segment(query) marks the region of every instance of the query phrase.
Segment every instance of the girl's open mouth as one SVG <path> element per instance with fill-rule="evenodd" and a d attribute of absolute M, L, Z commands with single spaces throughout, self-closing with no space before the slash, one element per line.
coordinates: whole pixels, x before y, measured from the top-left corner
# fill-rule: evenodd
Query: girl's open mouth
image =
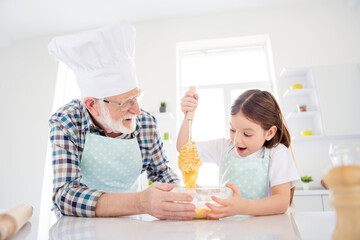
<path fill-rule="evenodd" d="M 244 147 L 246 148 L 237 147 L 237 148 L 239 152 L 240 153 L 242 153 L 248 148 Z"/>

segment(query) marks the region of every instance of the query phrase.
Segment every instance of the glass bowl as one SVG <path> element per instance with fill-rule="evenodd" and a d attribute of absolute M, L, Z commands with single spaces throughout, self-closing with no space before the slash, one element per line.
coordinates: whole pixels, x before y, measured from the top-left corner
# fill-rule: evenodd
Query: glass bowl
<path fill-rule="evenodd" d="M 211 199 L 211 196 L 215 196 L 223 199 L 231 197 L 232 193 L 232 189 L 225 187 L 202 187 L 192 188 L 180 187 L 176 187 L 171 191 L 173 192 L 182 193 L 186 193 L 192 196 L 194 200 L 190 203 L 193 203 L 196 207 L 196 215 L 193 219 L 201 219 L 206 218 L 205 214 L 203 213 L 206 211 L 212 211 L 204 204 L 206 203 L 210 203 L 214 205 L 219 205 Z"/>

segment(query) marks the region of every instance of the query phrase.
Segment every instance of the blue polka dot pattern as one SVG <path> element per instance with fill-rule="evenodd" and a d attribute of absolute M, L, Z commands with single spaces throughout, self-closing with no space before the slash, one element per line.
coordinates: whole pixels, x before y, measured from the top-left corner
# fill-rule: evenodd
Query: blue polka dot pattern
<path fill-rule="evenodd" d="M 232 144 L 225 152 L 220 180 L 221 185 L 225 185 L 227 183 L 234 183 L 240 189 L 243 199 L 254 200 L 259 199 L 267 197 L 269 184 L 268 180 L 269 158 L 269 149 L 265 147 L 265 152 L 263 158 L 251 158 L 247 157 L 243 158 L 234 157 L 230 152 L 234 147 Z"/>
<path fill-rule="evenodd" d="M 88 187 L 113 193 L 114 192 L 135 192 L 139 190 L 139 179 L 142 169 L 142 158 L 138 142 L 136 138 L 130 139 L 118 139 L 105 137 L 98 135 L 92 134 L 88 132 L 86 135 L 86 140 L 84 150 L 81 161 L 81 173 L 82 177 L 81 182 L 85 184 Z"/>

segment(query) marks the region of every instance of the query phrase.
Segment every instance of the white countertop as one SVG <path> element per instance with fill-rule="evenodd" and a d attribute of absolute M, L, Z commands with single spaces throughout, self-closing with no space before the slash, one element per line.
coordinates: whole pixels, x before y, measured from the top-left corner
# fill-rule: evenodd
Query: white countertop
<path fill-rule="evenodd" d="M 329 194 L 329 190 L 327 190 L 322 188 L 318 188 L 316 189 L 312 189 L 306 190 L 300 189 L 296 189 L 294 195 L 296 196 L 313 195 L 327 195 Z"/>
<path fill-rule="evenodd" d="M 16 240 L 31 239 L 37 240 L 50 239 L 54 240 L 73 239 L 84 239 L 105 240 L 117 239 L 146 240 L 150 239 L 163 240 L 177 240 L 228 239 L 282 239 L 286 240 L 295 239 L 320 239 L 322 240 L 331 239 L 336 223 L 336 212 L 298 212 L 279 215 L 258 217 L 239 216 L 227 218 L 220 220 L 167 221 L 162 220 L 158 220 L 148 215 L 139 215 L 130 217 L 108 218 L 96 218 L 62 217 L 49 228 L 39 225 L 39 219 L 33 218 L 10 240 Z"/>

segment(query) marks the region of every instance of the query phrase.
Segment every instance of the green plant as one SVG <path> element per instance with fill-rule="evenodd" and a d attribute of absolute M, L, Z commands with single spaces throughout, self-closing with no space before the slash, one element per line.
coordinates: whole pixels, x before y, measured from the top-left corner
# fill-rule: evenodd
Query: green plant
<path fill-rule="evenodd" d="M 302 182 L 307 183 L 314 181 L 313 180 L 311 176 L 302 176 L 301 179 Z"/>
<path fill-rule="evenodd" d="M 166 102 L 161 102 L 160 106 L 162 107 L 166 107 Z"/>

